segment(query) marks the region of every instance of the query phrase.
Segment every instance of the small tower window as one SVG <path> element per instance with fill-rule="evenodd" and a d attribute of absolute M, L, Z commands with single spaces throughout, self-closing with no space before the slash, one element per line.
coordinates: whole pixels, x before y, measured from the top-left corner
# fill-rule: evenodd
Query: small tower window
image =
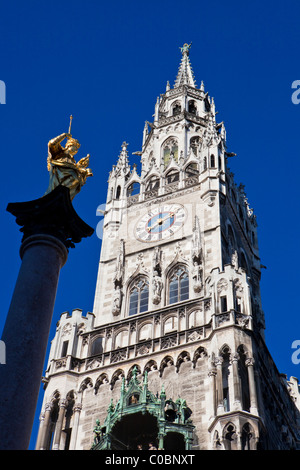
<path fill-rule="evenodd" d="M 179 180 L 179 172 L 175 170 L 173 170 L 168 173 L 166 178 L 167 184 L 172 184 L 170 183 L 178 182 Z"/>
<path fill-rule="evenodd" d="M 212 154 L 210 157 L 210 166 L 211 168 L 215 168 L 215 156 Z"/>
<path fill-rule="evenodd" d="M 169 163 L 171 159 L 178 163 L 178 143 L 176 139 L 172 137 L 172 138 L 167 139 L 163 145 L 162 150 L 163 148 L 163 158 L 164 168 L 166 168 Z"/>
<path fill-rule="evenodd" d="M 149 191 L 158 189 L 160 185 L 160 181 L 158 177 L 156 176 L 152 176 L 149 180 L 146 186 L 146 191 Z"/>
<path fill-rule="evenodd" d="M 170 279 L 169 286 L 169 302 L 170 304 L 189 299 L 189 280 L 188 273 L 186 269 L 182 267 L 180 267 L 173 273 Z"/>
<path fill-rule="evenodd" d="M 68 344 L 69 342 L 68 341 L 64 341 L 62 347 L 61 357 L 65 357 L 67 356 Z"/>
<path fill-rule="evenodd" d="M 137 314 L 142 313 L 148 310 L 149 288 L 148 282 L 143 279 L 138 279 L 135 283 L 131 285 L 129 299 L 129 316 Z"/>
<path fill-rule="evenodd" d="M 192 99 L 190 102 L 189 100 L 188 107 L 188 112 L 192 114 L 196 115 L 197 111 L 197 108 L 195 103 Z"/>
<path fill-rule="evenodd" d="M 198 176 L 199 174 L 198 167 L 196 163 L 190 163 L 186 168 L 185 172 L 186 178 L 189 178 L 194 176 Z"/>
<path fill-rule="evenodd" d="M 119 200 L 121 193 L 121 187 L 120 184 L 117 188 L 116 193 L 116 200 Z"/>
<path fill-rule="evenodd" d="M 220 299 L 220 306 L 221 312 L 227 312 L 227 296 L 221 296 Z"/>
<path fill-rule="evenodd" d="M 179 103 L 177 102 L 173 105 L 172 112 L 173 116 L 177 115 L 181 113 L 181 107 Z"/>
<path fill-rule="evenodd" d="M 140 184 L 138 182 L 134 182 L 128 186 L 127 191 L 127 197 L 134 196 L 134 195 L 138 195 L 140 192 Z"/>
<path fill-rule="evenodd" d="M 91 355 L 101 354 L 103 351 L 102 343 L 103 339 L 102 337 L 98 337 L 93 341 L 91 351 Z"/>

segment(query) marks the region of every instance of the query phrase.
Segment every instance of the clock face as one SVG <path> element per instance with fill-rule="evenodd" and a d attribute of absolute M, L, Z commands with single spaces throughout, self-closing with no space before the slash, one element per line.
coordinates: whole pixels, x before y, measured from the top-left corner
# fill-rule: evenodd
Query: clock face
<path fill-rule="evenodd" d="M 140 218 L 135 228 L 135 232 L 136 238 L 144 242 L 153 242 L 162 240 L 172 236 L 183 224 L 185 219 L 185 211 L 182 205 L 176 204 L 168 205 L 164 204 L 164 205 L 149 209 L 147 213 Z"/>

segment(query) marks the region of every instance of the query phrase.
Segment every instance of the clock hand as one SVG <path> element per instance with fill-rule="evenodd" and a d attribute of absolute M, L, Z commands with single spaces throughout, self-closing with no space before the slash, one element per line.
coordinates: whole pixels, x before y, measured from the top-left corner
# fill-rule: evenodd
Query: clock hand
<path fill-rule="evenodd" d="M 159 225 L 163 225 L 163 223 L 168 219 L 174 217 L 175 213 L 173 212 L 169 214 L 162 219 L 161 218 L 156 221 L 154 225 L 147 228 L 147 229 L 149 233 L 152 229 L 157 228 L 155 227 Z"/>

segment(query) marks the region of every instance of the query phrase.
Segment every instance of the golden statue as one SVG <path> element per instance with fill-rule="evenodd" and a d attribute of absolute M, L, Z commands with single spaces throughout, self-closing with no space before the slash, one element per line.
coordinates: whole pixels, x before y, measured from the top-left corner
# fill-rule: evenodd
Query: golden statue
<path fill-rule="evenodd" d="M 72 117 L 71 115 L 70 120 L 69 132 L 61 134 L 48 142 L 48 151 L 47 166 L 50 176 L 49 186 L 45 194 L 49 193 L 59 185 L 62 185 L 68 187 L 70 191 L 70 199 L 72 200 L 80 191 L 82 186 L 86 183 L 87 177 L 93 176 L 91 169 L 87 168 L 90 156 L 89 154 L 76 163 L 74 156 L 77 153 L 80 146 L 79 141 L 71 137 L 71 125 Z M 64 147 L 62 147 L 61 142 L 66 138 L 68 139 Z"/>

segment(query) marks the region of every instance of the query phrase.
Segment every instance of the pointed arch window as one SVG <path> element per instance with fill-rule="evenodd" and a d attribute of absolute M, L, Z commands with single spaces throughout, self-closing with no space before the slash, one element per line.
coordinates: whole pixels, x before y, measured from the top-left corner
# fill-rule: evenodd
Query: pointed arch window
<path fill-rule="evenodd" d="M 195 177 L 199 175 L 199 172 L 197 163 L 191 163 L 186 167 L 185 172 L 186 178 L 190 178 Z"/>
<path fill-rule="evenodd" d="M 197 107 L 194 100 L 190 100 L 188 104 L 188 112 L 192 114 L 196 115 L 197 111 Z"/>
<path fill-rule="evenodd" d="M 186 268 L 181 266 L 174 270 L 169 280 L 169 302 L 170 304 L 189 299 L 189 279 L 188 272 Z"/>
<path fill-rule="evenodd" d="M 128 186 L 127 191 L 127 197 L 134 196 L 134 195 L 138 195 L 140 192 L 140 184 L 138 182 L 134 182 Z"/>
<path fill-rule="evenodd" d="M 163 159 L 164 167 L 165 169 L 173 157 L 174 161 L 178 163 L 178 140 L 172 137 L 166 140 L 162 147 L 163 153 Z"/>
<path fill-rule="evenodd" d="M 175 102 L 173 105 L 172 110 L 172 114 L 173 116 L 177 115 L 181 113 L 181 106 L 179 102 Z"/>
<path fill-rule="evenodd" d="M 117 188 L 116 193 L 116 200 L 119 200 L 120 198 L 121 192 L 121 188 L 120 184 Z"/>
<path fill-rule="evenodd" d="M 166 180 L 167 184 L 169 184 L 174 183 L 179 181 L 179 172 L 176 170 L 171 170 L 166 176 Z"/>
<path fill-rule="evenodd" d="M 149 292 L 149 284 L 147 280 L 143 278 L 137 278 L 131 285 L 129 291 L 129 316 L 145 312 L 148 310 Z"/>
<path fill-rule="evenodd" d="M 158 190 L 158 189 L 160 185 L 160 181 L 158 177 L 154 175 L 148 181 L 146 187 L 146 191 Z"/>
<path fill-rule="evenodd" d="M 211 168 L 215 168 L 215 156 L 212 154 L 210 157 L 210 166 Z"/>

